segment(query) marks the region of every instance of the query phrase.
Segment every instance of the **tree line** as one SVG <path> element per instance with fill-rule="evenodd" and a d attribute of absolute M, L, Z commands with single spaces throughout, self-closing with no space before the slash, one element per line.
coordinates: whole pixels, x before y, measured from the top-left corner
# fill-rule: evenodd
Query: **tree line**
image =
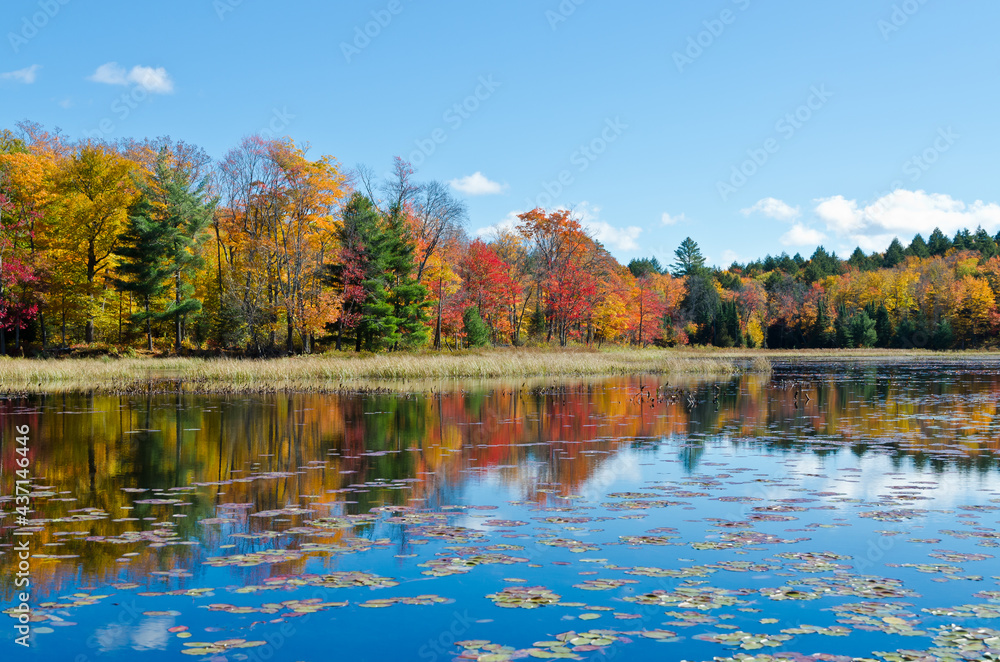
<path fill-rule="evenodd" d="M 344 169 L 332 156 L 314 158 L 292 140 L 248 136 L 216 163 L 199 147 L 167 138 L 76 143 L 30 122 L 0 133 L 0 353 L 56 352 L 74 348 L 233 352 L 252 355 L 325 351 L 389 351 L 531 344 L 715 345 L 725 347 L 979 347 L 993 343 L 1000 324 L 996 303 L 1000 288 L 1000 238 L 963 229 L 950 239 L 937 229 L 926 241 L 919 234 L 905 247 L 897 238 L 885 252 L 867 254 L 859 248 L 845 261 L 821 247 L 809 258 L 784 255 L 711 269 L 691 237 L 679 245 L 672 266 L 648 258 L 621 265 L 569 211 L 536 209 L 519 215 L 514 225 L 483 239 L 467 235 L 467 206 L 442 182 L 416 182 L 411 166 L 397 157 L 388 176 L 379 177 L 369 168 Z"/>

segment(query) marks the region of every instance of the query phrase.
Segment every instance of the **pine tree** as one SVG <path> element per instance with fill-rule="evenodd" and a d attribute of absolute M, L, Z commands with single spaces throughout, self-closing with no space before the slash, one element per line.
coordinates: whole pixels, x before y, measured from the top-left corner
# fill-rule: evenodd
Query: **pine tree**
<path fill-rule="evenodd" d="M 849 315 L 845 306 L 842 303 L 838 308 L 838 312 L 835 324 L 835 339 L 837 347 L 844 348 L 850 348 L 854 347 L 854 338 L 851 327 Z"/>
<path fill-rule="evenodd" d="M 990 259 L 998 254 L 998 248 L 992 237 L 981 227 L 978 227 L 976 232 L 973 236 L 973 242 L 975 250 L 979 251 L 984 260 Z"/>
<path fill-rule="evenodd" d="M 907 254 L 923 259 L 930 257 L 931 253 L 930 249 L 921 234 L 917 234 L 914 238 L 907 250 Z"/>
<path fill-rule="evenodd" d="M 116 252 L 123 260 L 118 269 L 119 276 L 115 281 L 123 290 L 132 292 L 144 302 L 144 309 L 137 320 L 146 322 L 148 346 L 152 349 L 151 320 L 173 321 L 175 326 L 175 349 L 180 349 L 184 331 L 184 320 L 187 315 L 201 310 L 201 302 L 193 297 L 192 272 L 202 265 L 199 247 L 207 237 L 205 232 L 211 221 L 215 205 L 208 197 L 206 180 L 197 183 L 192 180 L 192 169 L 184 164 L 173 162 L 165 147 L 159 154 L 150 183 L 139 183 L 142 196 L 129 215 L 129 228 L 122 236 L 122 245 Z M 174 295 L 173 300 L 163 311 L 152 311 L 153 300 L 163 295 L 172 286 Z"/>
<path fill-rule="evenodd" d="M 962 229 L 957 232 L 953 241 L 953 247 L 959 250 L 972 250 L 975 248 L 973 239 L 971 233 L 966 229 Z"/>
<path fill-rule="evenodd" d="M 430 338 L 430 331 L 428 325 L 429 291 L 414 275 L 414 261 L 415 245 L 401 209 L 395 208 L 389 212 L 381 242 L 385 257 L 385 265 L 388 276 L 389 301 L 393 307 L 392 316 L 396 327 L 388 344 L 394 349 L 418 347 L 427 344 Z"/>
<path fill-rule="evenodd" d="M 201 301 L 194 297 L 194 285 L 191 278 L 191 273 L 203 266 L 200 247 L 207 238 L 206 231 L 212 220 L 216 202 L 210 199 L 207 190 L 208 180 L 197 182 L 192 181 L 192 170 L 183 164 L 169 164 L 167 150 L 162 150 L 157 162 L 155 183 L 163 189 L 165 206 L 161 222 L 166 228 L 167 259 L 171 267 L 175 297 L 173 303 L 161 315 L 162 319 L 175 321 L 175 349 L 179 351 L 184 333 L 185 317 L 202 309 Z"/>
<path fill-rule="evenodd" d="M 467 344 L 471 347 L 483 347 L 489 344 L 490 340 L 490 329 L 482 319 L 476 306 L 471 306 L 463 312 L 463 323 Z"/>
<path fill-rule="evenodd" d="M 939 228 L 935 228 L 928 241 L 928 246 L 931 256 L 942 256 L 952 247 L 952 243 L 942 232 Z"/>
<path fill-rule="evenodd" d="M 884 304 L 877 307 L 874 313 L 875 329 L 877 336 L 877 346 L 885 348 L 889 347 L 892 341 L 894 335 L 892 323 L 886 306 Z"/>
<path fill-rule="evenodd" d="M 688 237 L 681 244 L 675 252 L 676 260 L 674 267 L 674 273 L 678 276 L 688 276 L 698 274 L 704 269 L 705 263 L 705 259 L 696 243 L 692 238 Z"/>
<path fill-rule="evenodd" d="M 931 339 L 932 348 L 938 350 L 946 350 L 951 348 L 954 343 L 955 336 L 951 324 L 947 319 L 943 319 L 936 327 Z"/>
<path fill-rule="evenodd" d="M 905 261 L 905 255 L 903 247 L 898 238 L 894 238 L 892 242 L 886 251 L 883 261 L 883 266 L 886 268 L 893 268 Z"/>
<path fill-rule="evenodd" d="M 153 220 L 154 210 L 148 199 L 143 197 L 130 210 L 127 229 L 120 237 L 121 244 L 116 252 L 121 261 L 110 281 L 120 291 L 132 293 L 142 308 L 130 318 L 133 324 L 144 324 L 147 338 L 147 349 L 153 351 L 152 322 L 159 317 L 153 306 L 154 300 L 165 295 L 169 288 L 168 283 L 172 270 L 167 258 L 169 237 L 166 226 Z"/>
<path fill-rule="evenodd" d="M 860 247 L 856 247 L 854 251 L 847 262 L 852 266 L 860 271 L 869 271 L 873 268 L 869 257 L 864 253 Z"/>
<path fill-rule="evenodd" d="M 862 311 L 852 317 L 850 323 L 850 330 L 853 341 L 853 345 L 865 348 L 869 348 L 874 346 L 878 339 L 877 333 L 875 327 L 876 323 L 869 316 L 866 312 Z"/>

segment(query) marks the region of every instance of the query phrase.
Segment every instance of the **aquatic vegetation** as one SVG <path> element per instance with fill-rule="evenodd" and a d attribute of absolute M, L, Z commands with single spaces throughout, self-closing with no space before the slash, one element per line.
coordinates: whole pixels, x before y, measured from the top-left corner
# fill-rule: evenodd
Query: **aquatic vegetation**
<path fill-rule="evenodd" d="M 782 388 L 745 379 L 727 385 L 733 397 L 697 415 L 664 402 L 651 416 L 627 401 L 664 385 L 647 379 L 577 385 L 546 384 L 533 394 L 510 387 L 458 393 L 376 393 L 249 398 L 68 399 L 35 407 L 45 423 L 40 439 L 31 520 L 17 527 L 13 497 L 0 497 L 0 566 L 13 567 L 13 532 L 33 531 L 31 561 L 43 591 L 28 618 L 38 637 L 66 645 L 96 622 L 104 642 L 120 609 L 134 610 L 134 627 L 156 632 L 162 654 L 236 660 L 266 656 L 258 642 L 272 642 L 284 624 L 301 633 L 282 644 L 289 659 L 321 659 L 329 647 L 318 633 L 339 632 L 338 649 L 348 659 L 422 657 L 413 631 L 427 632 L 426 654 L 443 660 L 642 659 L 810 662 L 989 660 L 997 647 L 991 624 L 1000 619 L 1000 581 L 989 545 L 998 545 L 996 445 L 976 431 L 959 440 L 948 422 L 983 406 L 962 393 L 928 406 L 911 384 L 894 385 L 900 435 L 869 433 L 886 409 L 853 371 L 831 378 L 824 403 L 847 402 L 832 431 L 818 413 L 795 408 Z M 416 624 L 399 640 L 378 636 L 380 615 Z M 3 604 L 4 621 L 20 618 L 13 605 Z M 111 661 L 127 656 L 122 647 L 101 654 Z M 757 393 L 770 407 L 756 410 L 748 403 Z M 934 388 L 950 389 L 951 374 Z M 108 420 L 108 431 L 90 424 Z"/>

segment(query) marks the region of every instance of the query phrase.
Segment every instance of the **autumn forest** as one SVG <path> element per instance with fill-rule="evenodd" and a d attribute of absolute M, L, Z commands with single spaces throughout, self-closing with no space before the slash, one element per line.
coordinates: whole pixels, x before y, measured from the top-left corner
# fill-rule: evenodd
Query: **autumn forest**
<path fill-rule="evenodd" d="M 694 238 L 680 239 L 672 265 L 650 258 L 620 264 L 569 210 L 536 208 L 484 237 L 469 236 L 467 208 L 445 183 L 418 181 L 410 165 L 397 157 L 387 177 L 363 166 L 348 170 L 330 156 L 316 157 L 289 139 L 246 138 L 217 162 L 196 146 L 167 138 L 76 143 L 30 122 L 0 133 L 0 352 L 27 356 L 65 352 L 228 352 L 255 356 L 332 351 L 389 351 L 523 345 L 706 345 L 754 348 L 893 348 L 966 349 L 992 346 L 1000 325 L 1000 240 L 981 228 L 896 239 L 884 253 L 857 250 L 845 260 L 820 246 L 810 257 L 782 254 L 724 268 L 709 268 Z"/>

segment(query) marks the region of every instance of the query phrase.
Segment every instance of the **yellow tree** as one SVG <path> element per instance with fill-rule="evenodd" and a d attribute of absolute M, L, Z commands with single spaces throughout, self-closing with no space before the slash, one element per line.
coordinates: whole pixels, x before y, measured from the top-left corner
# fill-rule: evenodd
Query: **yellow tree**
<path fill-rule="evenodd" d="M 99 282 L 115 264 L 114 252 L 118 245 L 118 239 L 126 224 L 129 208 L 139 194 L 131 175 L 136 166 L 108 145 L 86 143 L 76 148 L 70 157 L 64 161 L 55 176 L 54 223 L 51 247 L 53 258 L 68 277 L 69 282 L 83 299 L 83 310 L 86 321 L 85 340 L 88 344 L 94 342 L 95 316 L 99 308 L 97 297 L 101 290 Z"/>
<path fill-rule="evenodd" d="M 986 279 L 967 275 L 953 284 L 953 308 L 951 312 L 952 324 L 959 338 L 964 342 L 975 343 L 989 328 L 992 320 L 996 313 L 996 302 L 993 292 Z"/>
<path fill-rule="evenodd" d="M 340 301 L 324 285 L 324 265 L 334 254 L 336 224 L 335 211 L 346 194 L 346 181 L 336 161 L 328 155 L 313 162 L 307 159 L 304 151 L 289 141 L 271 142 L 270 155 L 281 174 L 275 194 L 276 202 L 281 206 L 269 240 L 277 277 L 277 285 L 285 315 L 286 329 L 286 351 L 293 351 L 293 331 L 299 331 L 303 352 L 311 352 L 311 336 L 337 320 Z"/>

